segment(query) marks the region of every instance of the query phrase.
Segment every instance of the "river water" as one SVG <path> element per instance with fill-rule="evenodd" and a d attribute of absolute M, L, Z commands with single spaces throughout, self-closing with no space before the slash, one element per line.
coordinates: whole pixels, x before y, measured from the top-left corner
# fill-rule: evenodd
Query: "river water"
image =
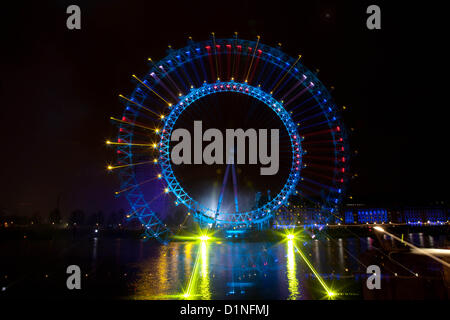
<path fill-rule="evenodd" d="M 439 266 L 430 262 L 401 257 L 392 257 L 393 261 L 378 247 L 373 238 L 327 238 L 305 241 L 297 240 L 274 242 L 234 242 L 221 240 L 172 242 L 166 245 L 134 239 L 99 237 L 74 240 L 67 238 L 51 240 L 3 240 L 0 245 L 0 276 L 1 296 L 38 297 L 60 298 L 70 296 L 97 298 L 147 299 L 328 299 L 327 292 L 333 292 L 336 299 L 350 299 L 381 298 L 371 295 L 365 287 L 367 265 L 375 260 L 381 267 L 386 298 L 448 298 L 444 280 L 439 276 L 442 272 Z M 446 235 L 409 234 L 406 239 L 423 247 L 441 247 L 445 245 Z M 80 266 L 82 273 L 82 289 L 70 291 L 66 287 L 66 267 L 72 264 Z M 419 289 L 425 296 L 410 296 L 402 291 L 403 282 Z M 430 280 L 438 289 L 429 290 L 426 286 Z M 384 241 L 394 241 L 386 237 Z M 420 278 L 414 275 L 420 272 Z"/>

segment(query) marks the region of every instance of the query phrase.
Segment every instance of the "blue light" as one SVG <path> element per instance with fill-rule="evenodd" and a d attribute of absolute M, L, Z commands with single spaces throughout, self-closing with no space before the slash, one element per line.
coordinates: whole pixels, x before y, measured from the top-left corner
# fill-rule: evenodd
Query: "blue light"
<path fill-rule="evenodd" d="M 203 48 L 205 43 L 201 43 L 188 41 L 188 46 L 179 50 L 172 50 L 168 56 L 158 62 L 152 63 L 151 72 L 149 79 L 143 81 L 146 85 L 152 83 L 152 88 L 159 85 L 160 81 L 153 82 L 152 76 L 156 81 L 158 79 L 153 72 L 155 67 L 158 74 L 163 73 L 160 80 L 162 81 L 166 72 L 162 66 L 173 68 L 175 66 L 175 70 L 167 70 L 168 73 L 172 72 L 177 75 L 178 69 L 184 68 L 180 61 L 184 63 L 192 63 L 193 70 L 188 70 L 195 73 L 197 79 L 201 84 L 203 79 L 213 79 L 207 76 L 208 70 L 200 69 L 201 64 L 193 62 L 199 62 L 207 52 Z M 127 192 L 127 199 L 133 212 L 140 212 L 135 216 L 147 229 L 145 235 L 148 237 L 154 237 L 161 240 L 161 235 L 170 231 L 159 219 L 159 214 L 153 211 L 144 196 L 142 191 L 139 187 L 130 189 L 133 192 Z M 303 70 L 300 63 L 295 67 L 287 61 L 293 62 L 294 60 L 281 52 L 281 50 L 273 48 L 268 48 L 261 56 L 261 60 L 265 60 L 267 64 L 286 71 L 292 66 L 292 73 L 289 75 L 300 81 L 305 81 L 308 77 L 312 84 L 308 88 L 312 87 L 314 82 L 318 91 L 309 91 L 320 105 L 321 99 L 327 104 L 327 99 L 323 99 L 320 95 L 325 92 L 324 97 L 328 97 L 326 88 L 316 79 L 315 75 L 308 70 Z M 249 93 L 241 92 L 259 100 L 266 104 L 278 98 L 276 92 L 273 97 L 268 93 L 261 89 L 251 87 L 239 82 L 236 84 L 251 88 Z M 278 201 L 276 201 L 262 208 L 252 216 L 259 221 L 264 221 L 274 215 L 275 211 Z M 285 196 L 295 191 L 295 187 L 302 177 L 301 177 L 298 171 L 291 174 L 286 184 L 286 188 L 282 191 Z M 297 123 L 293 123 L 291 117 L 285 109 L 281 109 L 278 115 L 285 125 L 289 133 L 296 131 Z M 122 177 L 126 176 L 127 179 L 121 179 L 121 189 L 128 188 L 133 185 L 138 178 L 133 171 L 131 179 L 126 168 L 122 170 L 117 170 Z M 179 194 L 177 201 L 189 207 L 195 204 L 193 199 L 179 185 L 175 185 Z M 118 156 L 120 161 L 124 163 L 131 163 L 133 154 L 132 148 L 123 146 L 120 150 L 124 152 Z M 191 96 L 192 100 L 187 103 L 188 105 L 207 94 L 213 94 L 224 90 L 215 91 L 206 85 L 206 89 L 198 90 L 195 96 Z M 135 89 L 135 93 L 139 93 L 137 101 L 144 103 L 147 98 L 147 88 L 139 84 Z M 120 130 L 118 138 L 125 138 L 129 140 L 134 133 L 127 130 Z M 181 112 L 186 108 L 175 103 L 173 108 L 166 109 L 169 113 L 173 111 Z M 233 43 L 241 44 L 243 49 L 249 46 L 247 41 L 232 38 Z M 337 204 L 339 200 L 327 197 L 327 201 L 331 205 Z M 342 192 L 336 193 L 336 187 L 339 188 L 342 184 L 336 184 L 328 190 L 334 191 L 336 196 Z M 127 105 L 125 110 L 131 110 L 134 116 L 140 116 L 133 108 L 131 104 L 129 108 Z M 212 214 L 203 210 L 207 208 L 202 207 L 200 211 L 200 215 L 195 211 L 194 216 L 199 216 L 203 213 Z M 302 73 L 298 74 L 299 68 L 309 76 L 302 76 Z M 250 55 L 246 50 L 242 50 L 242 55 Z M 160 131 L 156 136 L 163 137 L 166 136 Z M 326 121 L 330 122 L 331 115 L 326 115 Z M 181 83 L 184 87 L 189 88 L 188 83 Z M 322 105 L 324 108 L 322 112 L 326 114 L 326 105 Z M 327 208 L 328 211 L 335 212 L 334 208 Z M 306 153 L 300 148 L 299 155 Z M 298 137 L 296 141 L 301 142 L 303 138 Z M 161 172 L 162 176 L 167 179 L 167 175 Z M 204 216 L 206 223 L 211 220 Z M 303 168 L 303 163 L 299 163 L 299 168 Z M 167 128 L 167 121 L 164 121 L 164 127 Z M 153 88 L 159 93 L 159 88 Z M 235 225 L 240 227 L 240 223 L 235 223 Z M 436 220 L 435 214 L 431 219 Z M 173 125 L 178 118 L 174 118 Z M 197 71 L 203 71 L 204 76 L 203 78 L 201 72 Z M 174 62 L 168 59 L 172 59 L 176 58 Z M 333 140 L 334 146 L 336 148 L 335 140 Z M 261 79 L 262 74 L 259 74 L 259 79 Z M 243 214 L 249 214 L 252 212 L 246 212 Z M 330 108 L 330 113 L 334 110 Z M 172 190 L 174 186 L 169 186 Z M 190 95 L 188 92 L 185 97 Z M 209 54 L 214 55 L 211 51 Z M 161 92 L 166 93 L 163 89 Z M 235 54 L 238 52 L 233 50 Z M 271 52 L 275 52 L 272 56 Z M 133 101 L 135 99 L 129 98 Z M 267 85 L 266 83 L 263 88 Z"/>
<path fill-rule="evenodd" d="M 294 153 L 291 166 L 291 173 L 287 179 L 285 185 L 281 190 L 273 199 L 262 206 L 253 210 L 238 213 L 244 217 L 243 221 L 252 221 L 251 224 L 260 223 L 271 218 L 271 212 L 276 210 L 285 203 L 289 197 L 295 190 L 294 186 L 298 183 L 300 176 L 297 171 L 301 167 L 301 163 L 297 164 L 303 152 L 299 143 L 299 139 L 293 137 L 299 137 L 297 130 L 289 114 L 280 103 L 258 87 L 251 86 L 246 83 L 232 82 L 223 82 L 219 80 L 212 84 L 204 83 L 201 88 L 194 88 L 186 95 L 180 98 L 180 102 L 175 106 L 166 118 L 165 124 L 160 142 L 161 147 L 160 150 L 164 150 L 161 157 L 159 164 L 161 168 L 161 173 L 165 178 L 179 203 L 183 203 L 188 209 L 199 212 L 199 222 L 211 220 L 211 213 L 216 211 L 204 206 L 187 194 L 181 187 L 172 169 L 170 158 L 168 145 L 173 128 L 180 114 L 194 102 L 206 95 L 224 92 L 236 92 L 250 96 L 263 102 L 279 116 L 288 132 L 291 139 L 291 147 Z M 225 220 L 219 216 L 214 222 L 219 225 L 238 226 L 242 222 Z M 270 214 L 260 214 L 266 212 Z"/>

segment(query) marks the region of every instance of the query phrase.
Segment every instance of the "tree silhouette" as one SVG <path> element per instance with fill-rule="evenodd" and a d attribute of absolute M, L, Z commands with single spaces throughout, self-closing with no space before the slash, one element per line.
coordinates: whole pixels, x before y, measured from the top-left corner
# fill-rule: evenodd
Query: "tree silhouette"
<path fill-rule="evenodd" d="M 74 224 L 81 225 L 83 224 L 85 219 L 85 215 L 83 211 L 79 209 L 77 209 L 72 212 L 69 218 L 69 223 Z"/>
<path fill-rule="evenodd" d="M 41 216 L 39 212 L 37 210 L 32 216 L 30 221 L 32 222 L 30 223 L 36 224 L 40 224 L 41 222 Z"/>
<path fill-rule="evenodd" d="M 49 222 L 53 224 L 59 224 L 61 221 L 61 214 L 59 209 L 57 208 L 53 210 L 52 210 L 49 215 Z"/>
<path fill-rule="evenodd" d="M 103 225 L 104 221 L 104 215 L 102 211 L 98 211 L 97 213 L 94 213 L 90 215 L 88 222 L 89 225 L 93 226 L 98 224 L 99 225 Z"/>
<path fill-rule="evenodd" d="M 107 225 L 110 227 L 115 227 L 118 223 L 118 214 L 116 212 L 112 212 L 109 216 L 108 218 Z"/>

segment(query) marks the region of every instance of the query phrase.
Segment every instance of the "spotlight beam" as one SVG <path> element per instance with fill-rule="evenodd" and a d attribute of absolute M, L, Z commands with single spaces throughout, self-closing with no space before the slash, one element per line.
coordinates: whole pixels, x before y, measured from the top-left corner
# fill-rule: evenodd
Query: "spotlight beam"
<path fill-rule="evenodd" d="M 450 269 L 450 264 L 425 250 L 422 249 L 398 237 L 393 234 L 388 232 L 382 228 L 378 226 L 375 226 L 374 229 L 380 232 L 384 233 L 401 242 L 405 244 L 416 251 L 421 253 L 427 256 L 445 266 Z"/>
<path fill-rule="evenodd" d="M 154 146 L 154 144 L 148 144 L 132 143 L 125 143 L 115 142 L 108 140 L 106 142 L 107 145 L 123 145 L 132 146 L 149 147 Z"/>
<path fill-rule="evenodd" d="M 163 100 L 170 108 L 171 104 L 155 91 L 143 82 L 135 75 L 133 73 L 132 77 L 134 78 L 138 81 L 143 85 L 157 96 L 162 100 Z"/>
<path fill-rule="evenodd" d="M 327 293 L 330 298 L 336 294 L 331 290 L 328 287 L 320 275 L 309 261 L 301 250 L 297 247 L 293 241 L 294 240 L 289 240 L 287 241 L 292 241 L 293 245 L 304 261 L 317 278 L 319 282 L 323 287 Z"/>
<path fill-rule="evenodd" d="M 152 181 L 156 179 L 160 179 L 156 177 L 157 178 L 152 178 L 139 183 L 126 188 L 119 191 L 116 191 L 115 194 L 117 195 L 121 193 L 129 190 L 136 187 Z"/>
<path fill-rule="evenodd" d="M 290 68 L 278 82 L 275 86 L 275 87 L 270 91 L 274 93 L 276 89 L 277 89 L 279 85 L 290 72 L 294 67 L 300 59 L 301 57 L 301 55 L 299 55 L 297 59 L 294 63 Z"/>
<path fill-rule="evenodd" d="M 249 68 L 247 74 L 245 78 L 245 82 L 248 82 L 248 76 L 249 78 L 250 71 L 252 67 L 254 59 L 258 46 L 260 40 L 260 36 L 258 34 L 257 39 L 257 40 L 254 50 L 251 60 Z"/>
<path fill-rule="evenodd" d="M 152 128 L 141 125 L 127 121 L 122 120 L 112 117 L 109 118 L 114 121 L 115 121 L 129 125 L 145 129 L 153 131 L 155 130 Z"/>
<path fill-rule="evenodd" d="M 109 170 L 113 170 L 115 169 L 127 167 L 140 165 L 152 163 L 155 161 L 145 161 L 143 162 L 134 163 L 123 165 L 114 166 L 108 165 L 107 168 Z"/>
<path fill-rule="evenodd" d="M 189 280 L 187 290 L 184 292 L 183 297 L 187 299 L 192 295 L 192 291 L 194 286 L 197 281 L 198 273 L 199 261 L 201 253 L 201 246 L 199 246 L 197 252 L 196 259 L 194 265 L 194 267 Z"/>
<path fill-rule="evenodd" d="M 119 97 L 124 99 L 133 104 L 145 110 L 158 116 L 159 118 L 159 114 L 156 112 L 136 102 L 129 99 L 121 94 L 119 94 Z"/>

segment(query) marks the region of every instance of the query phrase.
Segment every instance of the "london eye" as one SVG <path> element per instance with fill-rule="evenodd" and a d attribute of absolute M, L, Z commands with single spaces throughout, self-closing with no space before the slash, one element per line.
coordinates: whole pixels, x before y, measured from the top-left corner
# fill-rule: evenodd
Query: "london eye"
<path fill-rule="evenodd" d="M 196 42 L 190 38 L 186 47 L 179 49 L 169 48 L 166 57 L 156 62 L 149 58 L 150 70 L 142 75 L 132 75 L 136 87 L 130 95 L 119 95 L 125 107 L 120 118 L 110 117 L 118 128 L 117 138 L 106 143 L 115 148 L 116 158 L 107 168 L 118 172 L 120 187 L 116 194 L 125 197 L 130 206 L 129 217 L 138 219 L 145 229 L 146 237 L 163 240 L 173 232 L 161 212 L 172 206 L 185 207 L 184 214 L 191 215 L 200 226 L 228 230 L 264 229 L 270 226 L 276 212 L 290 206 L 293 198 L 309 201 L 318 204 L 324 222 L 333 217 L 339 206 L 344 193 L 349 161 L 349 152 L 346 134 L 338 109 L 329 92 L 314 73 L 304 66 L 300 55 L 292 57 L 284 53 L 280 47 L 272 47 L 261 43 L 259 37 L 251 41 L 238 38 L 236 33 L 233 38 L 219 39 L 213 33 L 208 41 Z M 245 174 L 246 166 L 225 163 L 210 170 L 202 169 L 197 171 L 173 165 L 169 157 L 173 146 L 170 137 L 176 127 L 202 116 L 207 127 L 216 126 L 234 114 L 233 120 L 247 127 L 268 126 L 280 128 L 283 132 L 280 136 L 280 173 L 272 180 L 253 179 Z M 215 181 L 208 179 L 208 175 L 215 175 Z"/>

